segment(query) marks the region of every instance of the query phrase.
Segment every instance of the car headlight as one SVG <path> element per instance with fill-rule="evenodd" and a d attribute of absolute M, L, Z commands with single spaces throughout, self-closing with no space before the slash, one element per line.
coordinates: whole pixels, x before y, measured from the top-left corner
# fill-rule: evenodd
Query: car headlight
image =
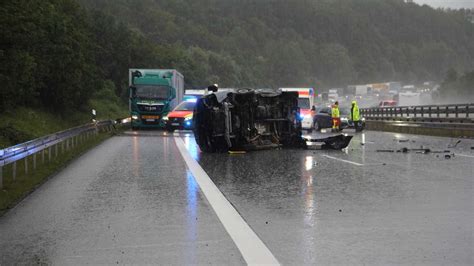
<path fill-rule="evenodd" d="M 138 119 L 138 115 L 133 115 L 130 117 L 134 120 L 137 120 Z"/>
<path fill-rule="evenodd" d="M 162 119 L 162 120 L 167 121 L 169 120 L 168 116 L 164 116 Z"/>
<path fill-rule="evenodd" d="M 361 117 L 361 121 L 365 121 L 366 120 L 364 116 L 362 119 Z"/>

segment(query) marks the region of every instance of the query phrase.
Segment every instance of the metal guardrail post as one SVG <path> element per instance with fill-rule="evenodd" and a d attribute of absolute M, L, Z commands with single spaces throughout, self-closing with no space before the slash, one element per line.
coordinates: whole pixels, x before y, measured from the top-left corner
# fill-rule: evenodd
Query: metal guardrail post
<path fill-rule="evenodd" d="M 36 161 L 36 153 L 34 153 L 33 156 L 33 168 L 35 171 L 37 166 Z"/>
<path fill-rule="evenodd" d="M 55 156 L 57 159 L 58 155 L 58 144 L 53 145 L 55 146 Z"/>
<path fill-rule="evenodd" d="M 48 159 L 50 163 L 51 161 L 51 147 L 52 146 L 48 147 Z"/>
<path fill-rule="evenodd" d="M 455 117 L 458 118 L 458 106 L 455 106 Z"/>
<path fill-rule="evenodd" d="M 17 171 L 16 166 L 17 166 L 16 161 L 13 163 L 12 170 L 12 176 L 14 181 L 16 178 L 16 169 Z"/>
<path fill-rule="evenodd" d="M 3 189 L 3 166 L 0 166 L 0 189 Z"/>
<path fill-rule="evenodd" d="M 44 155 L 45 152 L 43 148 L 42 153 L 42 164 L 44 164 L 45 160 L 45 153 Z"/>
<path fill-rule="evenodd" d="M 25 175 L 29 174 L 28 173 L 28 157 L 27 155 L 24 159 L 24 161 Z"/>

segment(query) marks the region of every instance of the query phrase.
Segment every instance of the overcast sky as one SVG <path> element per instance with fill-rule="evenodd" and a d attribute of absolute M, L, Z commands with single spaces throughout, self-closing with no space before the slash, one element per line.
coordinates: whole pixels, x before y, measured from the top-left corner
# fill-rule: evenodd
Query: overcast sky
<path fill-rule="evenodd" d="M 446 7 L 459 9 L 460 8 L 474 8 L 474 0 L 415 0 L 413 1 L 421 5 L 422 4 L 427 4 L 435 8 L 439 7 L 443 7 L 448 8 Z"/>

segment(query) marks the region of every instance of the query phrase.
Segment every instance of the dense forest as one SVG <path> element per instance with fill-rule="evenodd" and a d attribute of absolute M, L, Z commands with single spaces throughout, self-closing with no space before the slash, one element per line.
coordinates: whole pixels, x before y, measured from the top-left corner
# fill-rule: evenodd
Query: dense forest
<path fill-rule="evenodd" d="M 418 82 L 429 80 L 442 81 L 449 68 L 461 73 L 474 70 L 474 27 L 471 10 L 442 10 L 397 0 L 268 0 L 262 1 L 240 0 L 36 0 L 3 0 L 0 7 L 0 80 L 2 87 L 0 94 L 0 111 L 16 106 L 40 106 L 56 111 L 83 109 L 93 96 L 126 98 L 127 80 L 127 69 L 131 67 L 176 68 L 184 74 L 188 87 L 217 83 L 222 87 L 245 86 L 273 87 L 282 86 L 314 86 L 319 87 L 344 86 L 348 84 L 389 81 Z"/>

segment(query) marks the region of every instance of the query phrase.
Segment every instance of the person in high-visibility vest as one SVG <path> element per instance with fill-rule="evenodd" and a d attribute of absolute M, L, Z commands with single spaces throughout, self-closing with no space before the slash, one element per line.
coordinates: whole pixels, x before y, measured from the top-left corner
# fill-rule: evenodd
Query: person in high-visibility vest
<path fill-rule="evenodd" d="M 360 115 L 359 108 L 356 101 L 352 101 L 351 112 L 351 119 L 354 125 L 356 132 L 360 132 L 361 130 L 360 119 Z"/>
<path fill-rule="evenodd" d="M 341 121 L 340 118 L 340 114 L 339 110 L 338 101 L 336 101 L 332 107 L 332 120 L 333 124 L 332 129 L 334 131 L 339 131 L 340 129 L 340 125 Z"/>

